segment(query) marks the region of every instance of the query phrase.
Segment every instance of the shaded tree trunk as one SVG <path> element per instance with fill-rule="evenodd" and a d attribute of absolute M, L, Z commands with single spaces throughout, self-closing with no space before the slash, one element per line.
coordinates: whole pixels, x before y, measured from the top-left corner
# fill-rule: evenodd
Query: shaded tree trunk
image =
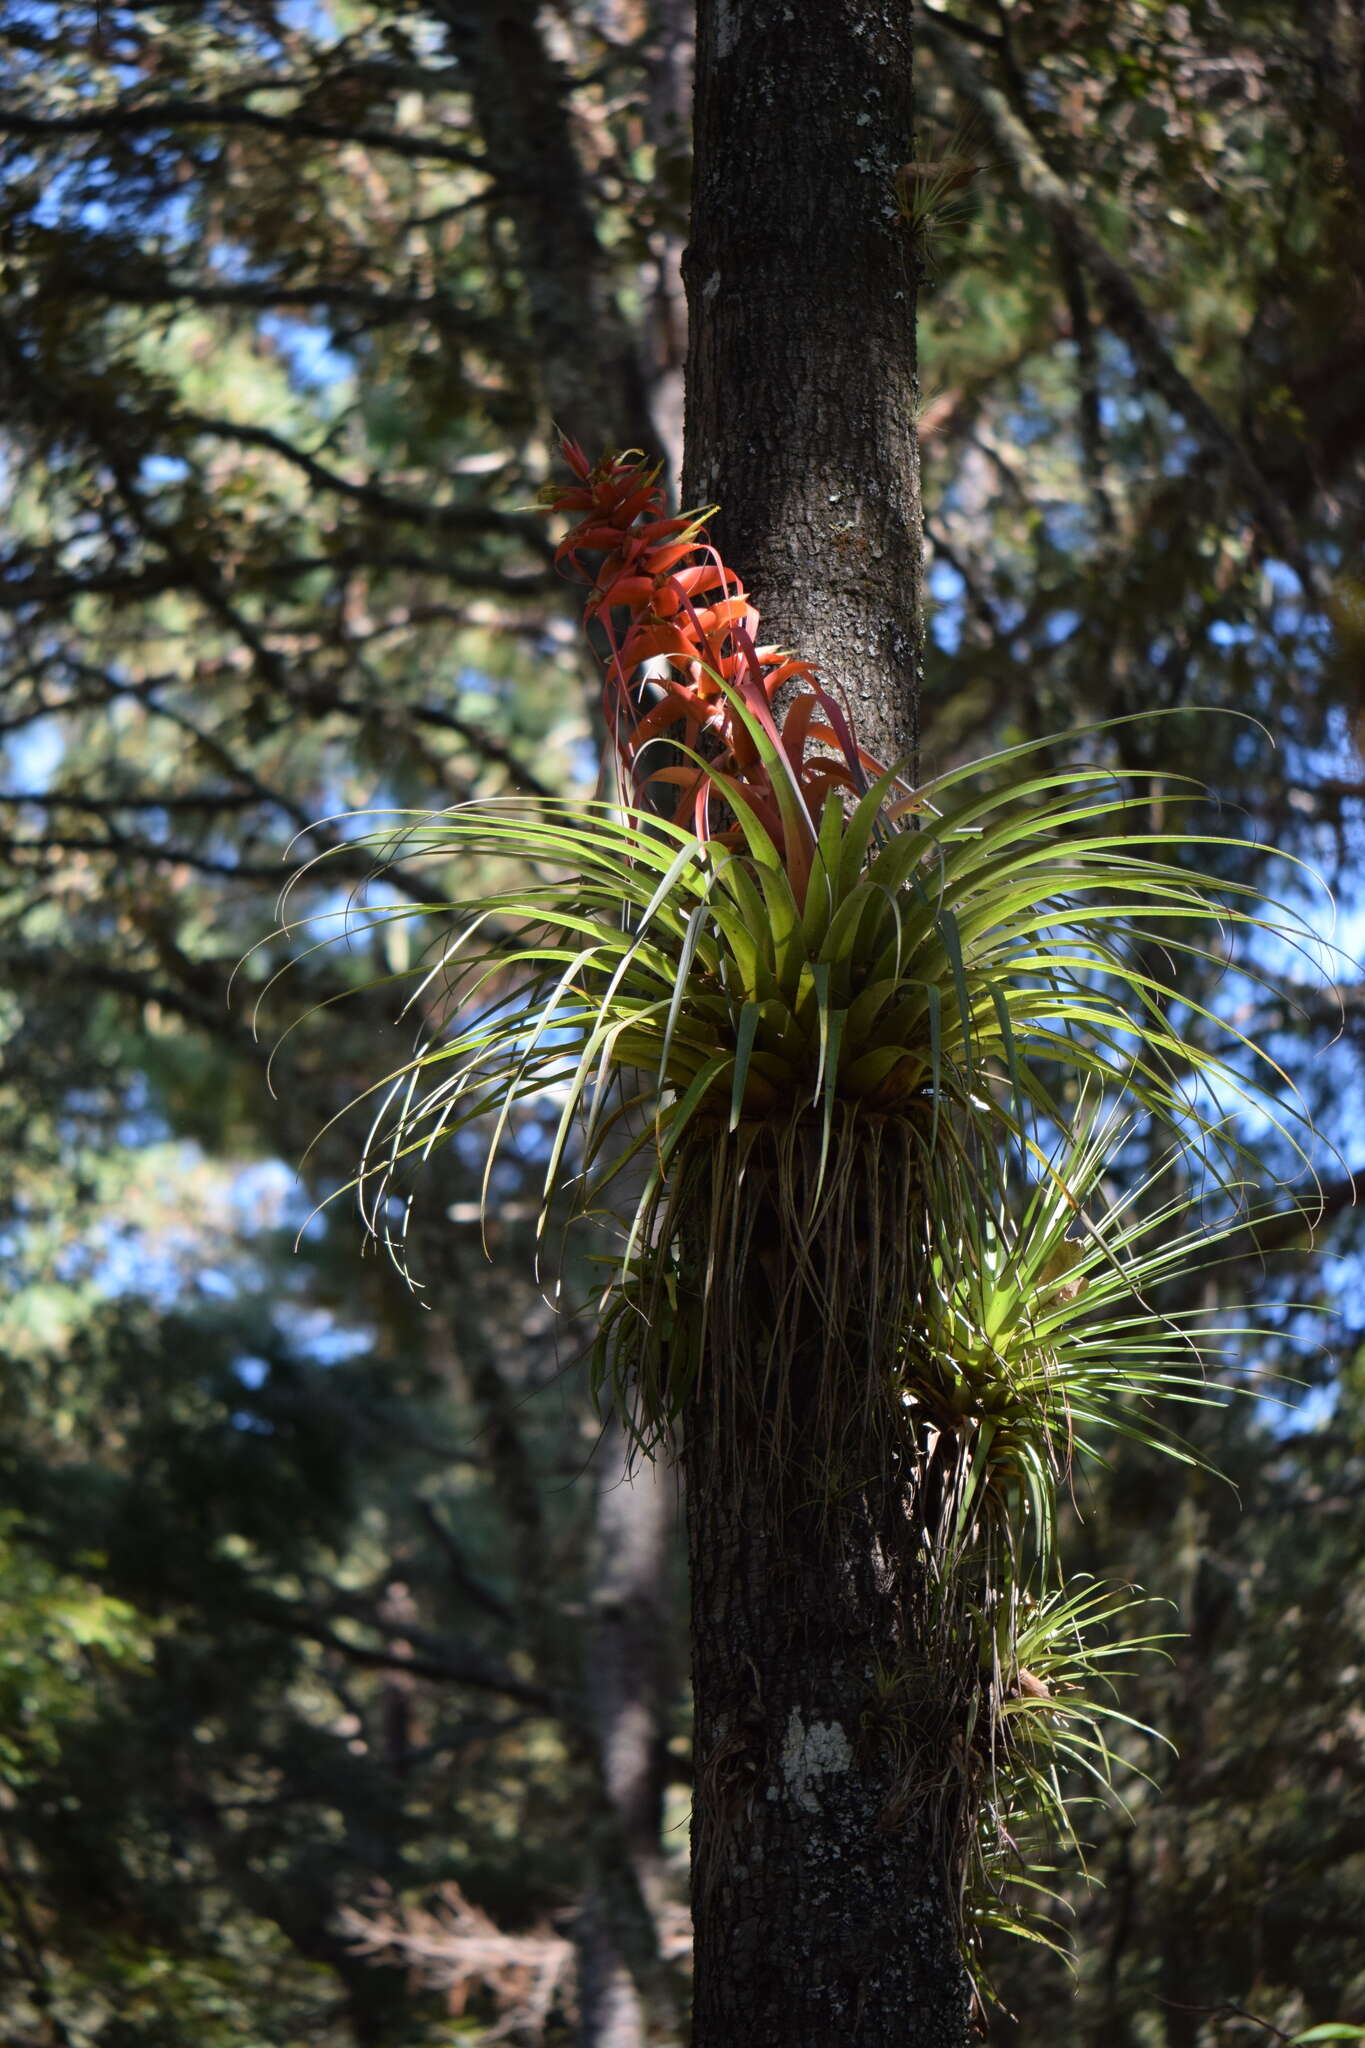
<path fill-rule="evenodd" d="M 896 200 L 896 168 L 913 157 L 910 7 L 887 9 L 871 0 L 700 0 L 698 23 L 694 193 L 691 244 L 685 260 L 690 325 L 685 492 L 688 502 L 717 501 L 716 540 L 757 599 L 768 636 L 795 647 L 848 694 L 865 746 L 889 761 L 909 752 L 915 742 L 922 654 L 920 497 L 916 421 L 915 259 Z"/>
<path fill-rule="evenodd" d="M 771 1309 L 758 1259 L 737 1290 L 751 1321 L 710 1349 L 685 1419 L 696 1724 L 694 1820 L 695 2048 L 952 2047 L 966 2038 L 968 1998 L 951 1905 L 951 1850 L 906 1741 L 905 1674 L 926 1673 L 896 1555 L 905 1519 L 894 1472 L 866 1472 L 846 1496 L 823 1490 L 829 1351 L 816 1327 L 805 1355 L 784 1358 L 782 1482 L 767 1461 L 769 1395 L 759 1383 Z M 795 647 L 847 695 L 863 744 L 889 762 L 915 750 L 921 649 L 921 529 L 915 425 L 914 256 L 896 205 L 895 169 L 913 157 L 909 13 L 855 0 L 701 0 L 693 237 L 686 264 L 691 324 L 685 498 L 720 503 L 715 535 L 762 609 L 766 637 Z M 753 1441 L 734 1440 L 737 1415 L 750 1417 Z"/>
<path fill-rule="evenodd" d="M 933 1805 L 916 1804 L 917 1784 L 906 1782 L 908 1748 L 898 1695 L 882 1678 L 908 1669 L 903 1610 L 894 1574 L 886 1571 L 867 1508 L 828 1519 L 810 1502 L 778 1512 L 762 1480 L 735 1483 L 732 1466 L 695 1414 L 687 1453 L 697 1758 L 694 1800 L 695 2048 L 836 2048 L 951 2048 L 966 2037 L 967 1997 L 949 1902 L 951 1852 L 936 1834 Z"/>

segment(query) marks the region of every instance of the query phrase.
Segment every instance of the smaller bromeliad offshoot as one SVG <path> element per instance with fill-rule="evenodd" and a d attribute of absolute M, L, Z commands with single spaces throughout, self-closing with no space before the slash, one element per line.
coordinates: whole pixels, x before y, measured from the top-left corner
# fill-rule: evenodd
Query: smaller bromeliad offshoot
<path fill-rule="evenodd" d="M 486 800 L 399 825 L 388 853 L 514 879 L 443 904 L 437 958 L 418 975 L 414 1005 L 440 1020 L 383 1083 L 356 1182 L 368 1227 L 392 1247 L 411 1172 L 462 1131 L 486 1135 L 485 1191 L 515 1118 L 538 1105 L 548 1115 L 541 1227 L 566 1208 L 616 1230 L 598 1310 L 595 1387 L 644 1455 L 661 1447 L 744 1465 L 775 1501 L 841 1514 L 854 1501 L 905 1585 L 907 1629 L 937 1668 L 887 1674 L 877 1710 L 900 1716 L 911 1783 L 935 1785 L 952 1810 L 964 1931 L 1027 1924 L 1040 1881 L 1018 1857 L 1029 1814 L 1072 1834 L 1059 1765 L 1109 1781 L 1108 1724 L 1124 1720 L 1097 1692 L 1131 1595 L 1065 1580 L 1056 1553 L 1057 1504 L 1078 1465 L 1116 1429 L 1188 1458 L 1159 1410 L 1211 1398 L 1209 1361 L 1245 1333 L 1235 1316 L 1151 1309 L 1150 1296 L 1184 1271 L 1212 1263 L 1256 1168 L 1230 1122 L 1247 1106 L 1305 1163 L 1311 1128 L 1286 1078 L 1265 1053 L 1177 990 L 1181 964 L 1223 958 L 1236 935 L 1310 949 L 1298 914 L 1192 864 L 1237 842 L 1173 829 L 1152 832 L 1145 779 L 1074 759 L 1079 740 L 1103 746 L 1113 725 L 1012 748 L 915 786 L 861 749 L 846 709 L 806 662 L 761 640 L 759 614 L 697 514 L 670 514 L 656 470 L 631 452 L 591 462 L 566 441 L 571 481 L 546 499 L 569 522 L 556 561 L 586 587 L 584 621 L 603 659 L 603 712 L 618 775 L 614 793 L 589 800 Z M 1120 1196 L 1113 1171 L 1135 1124 L 1169 1134 L 1166 1166 Z M 1224 1226 L 1203 1223 L 1209 1186 L 1222 1189 Z"/>

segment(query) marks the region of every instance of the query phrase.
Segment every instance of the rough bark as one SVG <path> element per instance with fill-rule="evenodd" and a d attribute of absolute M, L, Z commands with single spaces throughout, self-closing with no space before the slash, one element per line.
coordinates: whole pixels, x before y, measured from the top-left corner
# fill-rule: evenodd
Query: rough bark
<path fill-rule="evenodd" d="M 826 1522 L 810 1507 L 775 1516 L 771 1496 L 754 1480 L 736 1486 L 727 1460 L 701 1455 L 701 1423 L 695 1416 L 687 1464 L 696 1710 L 694 2048 L 845 2048 L 950 2048 L 966 2038 L 967 1997 L 948 1904 L 947 1856 L 933 1825 L 932 1806 L 906 1809 L 918 1788 L 906 1782 L 907 1745 L 898 1715 L 881 1715 L 881 1674 L 905 1665 L 903 1618 L 893 1579 L 881 1569 L 869 1516 Z"/>
<path fill-rule="evenodd" d="M 846 1496 L 824 1485 L 827 1408 L 800 1390 L 830 1386 L 819 1355 L 785 1359 L 783 1467 L 790 1483 L 777 1483 L 763 1452 L 764 1279 L 757 1262 L 736 1293 L 750 1302 L 752 1344 L 741 1329 L 707 1358 L 685 1420 L 696 1730 L 693 1873 L 696 1956 L 694 2048 L 952 2047 L 966 2038 L 968 1998 L 949 1898 L 950 1848 L 917 1758 L 903 1684 L 931 1668 L 916 1642 L 894 1524 L 905 1525 L 893 1472 L 868 1472 Z M 699 11 L 694 236 L 686 262 L 691 327 L 685 489 L 688 502 L 717 500 L 716 538 L 763 610 L 766 637 L 793 646 L 847 693 L 864 745 L 889 760 L 915 749 L 921 642 L 921 528 L 915 424 L 914 257 L 895 202 L 895 169 L 912 158 L 910 9 L 863 0 L 703 0 Z M 736 1419 L 749 1415 L 754 1442 L 735 1446 Z"/>
<path fill-rule="evenodd" d="M 693 2048 L 772 2048 L 791 2040 L 816 2048 L 958 2048 L 969 2010 L 956 1907 L 977 1773 L 970 1711 L 980 1692 L 974 1651 L 965 1671 L 938 1584 L 923 1563 L 937 1518 L 933 1502 L 912 1492 L 906 1475 L 923 1470 L 922 1442 L 891 1394 L 907 1312 L 920 1291 L 920 1153 L 912 1128 L 894 1119 L 851 1118 L 839 1136 L 838 1192 L 824 1172 L 816 1120 L 743 1125 L 737 1138 L 700 1132 L 675 1172 L 692 1242 L 682 1245 L 679 1330 L 697 1326 L 705 1289 L 705 1345 L 684 1411 L 696 1734 L 692 1841 L 695 1980 Z M 813 1257 L 793 1239 L 792 1217 L 821 1216 Z"/>
<path fill-rule="evenodd" d="M 953 1906 L 965 1788 L 955 1674 L 942 1666 L 942 1638 L 930 1632 L 920 1551 L 904 1498 L 904 1441 L 882 1395 L 894 1373 L 895 1305 L 904 1302 L 906 1273 L 870 1258 L 871 1216 L 830 1227 L 817 1283 L 787 1256 L 778 1149 L 759 1139 L 737 1192 L 744 1205 L 745 1249 L 734 1271 L 721 1251 L 707 1267 L 709 1347 L 685 1414 L 696 1736 L 693 1842 L 696 2048 L 860 2045 L 865 2048 L 949 2048 L 963 2037 L 967 2003 Z M 860 1191 L 891 1175 L 884 1143 L 868 1144 L 857 1178 Z M 844 1307 L 836 1330 L 821 1321 L 830 1299 Z M 885 1208 L 905 1211 L 903 1174 Z M 712 1242 L 734 1241 L 725 1216 Z"/>
<path fill-rule="evenodd" d="M 754 594 L 770 638 L 795 647 L 848 693 L 866 747 L 891 761 L 915 746 L 921 635 L 914 256 L 896 201 L 895 169 L 912 158 L 911 8 L 878 0 L 703 0 L 699 10 L 692 242 L 685 262 L 690 314 L 685 491 L 688 502 L 718 502 L 715 538 Z"/>

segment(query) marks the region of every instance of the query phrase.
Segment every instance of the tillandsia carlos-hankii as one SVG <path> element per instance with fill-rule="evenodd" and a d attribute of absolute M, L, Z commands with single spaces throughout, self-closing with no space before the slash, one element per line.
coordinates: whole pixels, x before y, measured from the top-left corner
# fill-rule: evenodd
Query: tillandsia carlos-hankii
<path fill-rule="evenodd" d="M 962 1871 L 976 1859 L 975 1919 L 1010 1919 L 999 1892 L 1029 1809 L 1070 1825 L 1054 1764 L 1068 1760 L 1106 1776 L 1105 1708 L 1086 1691 L 1086 1627 L 1121 1611 L 1102 1590 L 1067 1588 L 1055 1558 L 1055 1496 L 1104 1428 L 1186 1454 L 1148 1409 L 1155 1401 L 1207 1399 L 1207 1359 L 1245 1328 L 1177 1309 L 1153 1318 L 1146 1289 L 1218 1254 L 1199 1208 L 1210 1179 L 1234 1201 L 1249 1156 L 1229 1130 L 1229 1110 L 1248 1104 L 1301 1160 L 1307 1120 L 1273 1061 L 1175 986 L 1175 969 L 1260 932 L 1305 951 L 1303 920 L 1191 860 L 1236 841 L 1174 828 L 1153 833 L 1144 775 L 1075 761 L 1077 740 L 1105 741 L 1115 724 L 1013 747 L 914 787 L 861 749 L 845 710 L 809 663 L 759 640 L 759 614 L 695 514 L 669 514 L 657 471 L 634 453 L 590 461 L 566 441 L 571 484 L 546 496 L 572 523 L 556 559 L 588 586 L 584 618 L 604 644 L 604 709 L 623 783 L 614 799 L 482 799 L 384 834 L 384 852 L 473 876 L 467 890 L 387 906 L 375 922 L 440 917 L 443 937 L 411 1000 L 428 1022 L 414 1055 L 385 1078 L 356 1181 L 369 1227 L 394 1246 L 395 1193 L 436 1146 L 476 1126 L 486 1133 L 484 1191 L 516 1118 L 547 1115 L 542 1210 L 610 1216 L 618 1188 L 631 1189 L 600 1301 L 595 1383 L 645 1453 L 671 1443 L 681 1417 L 807 1503 L 878 1499 L 868 1524 L 888 1533 L 946 1673 L 933 1725 L 910 1729 L 909 1747 L 951 1774 Z M 1109 1168 L 1138 1121 L 1168 1133 L 1173 1192 L 1115 1200 Z M 888 1668 L 877 1709 L 905 1720 L 920 1682 Z"/>
<path fill-rule="evenodd" d="M 660 479 L 663 465 L 650 466 L 638 450 L 608 455 L 592 466 L 579 445 L 565 438 L 561 452 L 577 483 L 545 493 L 551 512 L 578 517 L 556 549 L 555 560 L 590 586 L 582 618 L 600 627 L 606 643 L 604 713 L 632 797 L 647 806 L 655 784 L 676 789 L 671 816 L 705 840 L 712 838 L 718 796 L 744 807 L 763 825 L 802 895 L 819 818 L 830 791 L 860 792 L 886 769 L 858 746 L 850 718 L 811 665 L 778 646 L 757 644 L 760 616 L 737 573 L 726 565 L 706 530 L 708 510 L 669 516 Z M 688 756 L 682 764 L 664 759 L 663 739 Z M 741 833 L 734 823 L 715 834 L 735 844 Z M 584 566 L 584 555 L 603 556 L 596 569 Z M 790 700 L 780 716 L 776 707 L 784 690 Z M 641 706 L 642 689 L 656 700 Z M 761 751 L 760 733 L 772 743 Z"/>

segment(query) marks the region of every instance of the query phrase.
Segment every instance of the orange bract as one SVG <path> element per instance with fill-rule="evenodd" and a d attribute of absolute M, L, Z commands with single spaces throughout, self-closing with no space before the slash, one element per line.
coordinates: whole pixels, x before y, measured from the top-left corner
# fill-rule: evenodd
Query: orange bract
<path fill-rule="evenodd" d="M 553 496 L 548 509 L 578 518 L 556 550 L 556 564 L 589 586 L 583 624 L 597 623 L 606 638 L 604 710 L 631 794 L 643 802 L 656 784 L 667 788 L 673 821 L 690 824 L 700 837 L 731 837 L 735 827 L 712 828 L 712 803 L 747 804 L 779 849 L 786 849 L 782 811 L 757 731 L 771 740 L 813 831 L 830 789 L 862 790 L 882 767 L 859 748 L 847 715 L 807 663 L 780 647 L 757 645 L 760 618 L 736 572 L 727 567 L 706 532 L 707 511 L 667 516 L 659 465 L 651 468 L 637 450 L 606 456 L 591 466 L 579 445 L 565 438 L 562 453 L 577 482 Z M 803 686 L 779 721 L 772 708 L 778 693 L 791 683 Z M 684 753 L 684 761 L 664 756 L 652 767 L 648 751 L 665 740 Z M 583 555 L 601 554 L 595 570 L 584 566 Z"/>

